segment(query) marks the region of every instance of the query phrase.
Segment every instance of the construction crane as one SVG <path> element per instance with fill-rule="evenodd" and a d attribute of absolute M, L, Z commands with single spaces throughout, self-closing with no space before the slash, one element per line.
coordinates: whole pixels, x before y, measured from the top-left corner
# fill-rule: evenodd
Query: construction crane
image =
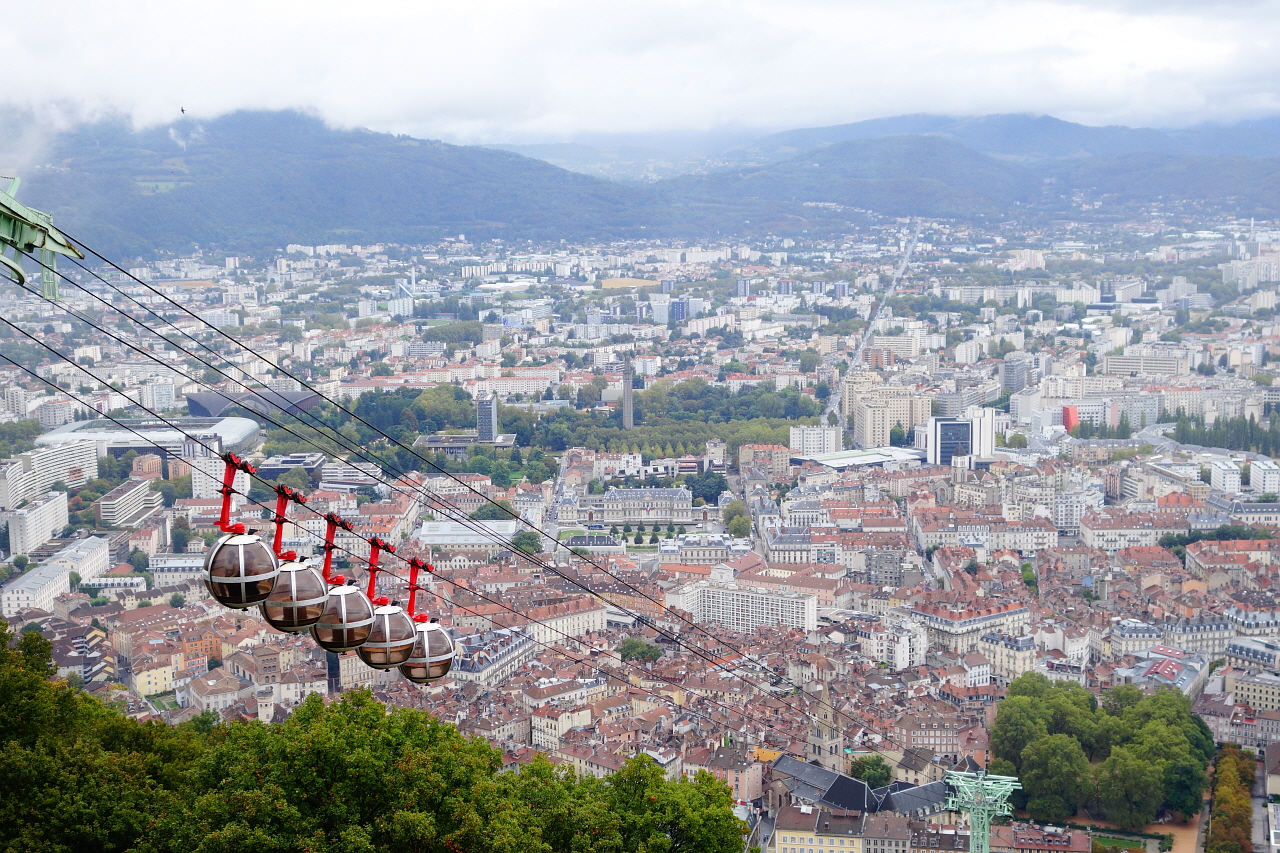
<path fill-rule="evenodd" d="M 43 298 L 58 299 L 56 258 L 59 254 L 80 259 L 85 257 L 67 237 L 54 227 L 50 215 L 21 204 L 15 197 L 21 180 L 11 176 L 7 190 L 0 192 L 0 264 L 12 272 L 20 283 L 26 283 L 27 277 L 21 262 L 21 255 L 37 252 L 41 268 L 41 290 Z M 14 248 L 14 256 L 11 260 L 5 254 L 5 247 Z"/>

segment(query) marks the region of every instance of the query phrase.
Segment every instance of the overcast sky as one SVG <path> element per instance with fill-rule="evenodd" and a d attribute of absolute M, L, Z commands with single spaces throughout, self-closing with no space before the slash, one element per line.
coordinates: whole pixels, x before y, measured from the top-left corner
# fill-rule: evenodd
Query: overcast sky
<path fill-rule="evenodd" d="M 35 109 L 52 122 L 126 113 L 143 125 L 178 119 L 180 106 L 198 119 L 240 108 L 300 108 L 334 123 L 464 142 L 551 141 L 594 132 L 642 132 L 746 127 L 770 130 L 831 124 L 913 112 L 964 114 L 1031 111 L 1085 123 L 1172 127 L 1280 114 L 1280 2 L 1064 2 L 815 0 L 696 2 L 649 0 L 407 2 L 403 3 L 128 2 L 22 3 L 6 7 L 0 38 L 6 69 L 0 104 Z"/>

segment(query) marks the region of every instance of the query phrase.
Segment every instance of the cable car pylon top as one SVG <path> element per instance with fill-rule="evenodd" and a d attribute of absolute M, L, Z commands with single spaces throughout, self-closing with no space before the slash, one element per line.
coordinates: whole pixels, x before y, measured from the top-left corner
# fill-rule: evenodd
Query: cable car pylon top
<path fill-rule="evenodd" d="M 0 263 L 15 275 L 21 285 L 26 283 L 26 272 L 17 260 L 19 253 L 39 252 L 39 259 L 42 266 L 41 276 L 42 294 L 47 299 L 59 299 L 56 268 L 56 255 L 60 254 L 79 259 L 85 257 L 69 238 L 53 227 L 51 215 L 19 203 L 15 197 L 21 180 L 13 175 L 6 190 L 0 190 Z M 6 247 L 14 247 L 15 257 L 11 260 L 3 254 Z"/>

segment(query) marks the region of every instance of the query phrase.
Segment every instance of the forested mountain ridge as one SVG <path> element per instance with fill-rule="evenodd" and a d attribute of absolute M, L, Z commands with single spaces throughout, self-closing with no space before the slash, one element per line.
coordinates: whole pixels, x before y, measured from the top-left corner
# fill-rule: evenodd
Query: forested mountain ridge
<path fill-rule="evenodd" d="M 512 152 L 357 130 L 334 129 L 298 112 L 237 112 L 216 119 L 134 131 L 119 121 L 88 125 L 56 137 L 42 156 L 42 164 L 25 171 L 20 200 L 51 213 L 63 230 L 116 257 L 150 256 L 158 252 L 189 252 L 193 246 L 238 251 L 281 248 L 288 243 L 432 242 L 446 236 L 546 241 L 669 238 L 692 241 L 777 234 L 843 233 L 854 209 L 886 215 L 954 218 L 963 220 L 1080 218 L 1137 215 L 1143 205 L 1192 203 L 1197 210 L 1266 217 L 1280 213 L 1280 158 L 1127 150 L 1158 133 L 1123 128 L 1118 141 L 1097 142 L 1093 129 L 1041 117 L 1003 123 L 972 120 L 954 132 L 933 132 L 936 116 L 881 120 L 862 138 L 846 139 L 805 130 L 783 139 L 755 162 L 638 185 L 602 180 Z M 1100 153 L 1068 157 L 1081 136 Z M 1258 127 L 1256 151 L 1270 152 L 1270 129 Z M 1097 201 L 1100 207 L 1079 207 L 1079 196 Z M 816 146 L 797 152 L 787 142 Z"/>

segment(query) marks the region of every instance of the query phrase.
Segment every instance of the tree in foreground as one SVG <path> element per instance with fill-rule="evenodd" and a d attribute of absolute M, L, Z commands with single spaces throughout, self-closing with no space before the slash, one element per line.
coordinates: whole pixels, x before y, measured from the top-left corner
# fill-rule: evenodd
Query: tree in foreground
<path fill-rule="evenodd" d="M 318 695 L 307 698 L 284 724 L 220 724 L 209 714 L 177 727 L 133 721 L 52 676 L 49 642 L 35 632 L 16 637 L 0 622 L 0 851 L 178 853 L 301 853 L 305 851 L 413 853 L 559 853 L 652 853 L 736 853 L 742 849 L 743 825 L 733 814 L 731 789 L 706 773 L 673 783 L 647 755 L 634 757 L 609 779 L 583 778 L 540 757 L 513 771 L 503 773 L 500 753 L 478 738 L 467 740 L 452 726 L 414 709 L 389 710 L 365 691 L 354 691 L 327 705 Z"/>

